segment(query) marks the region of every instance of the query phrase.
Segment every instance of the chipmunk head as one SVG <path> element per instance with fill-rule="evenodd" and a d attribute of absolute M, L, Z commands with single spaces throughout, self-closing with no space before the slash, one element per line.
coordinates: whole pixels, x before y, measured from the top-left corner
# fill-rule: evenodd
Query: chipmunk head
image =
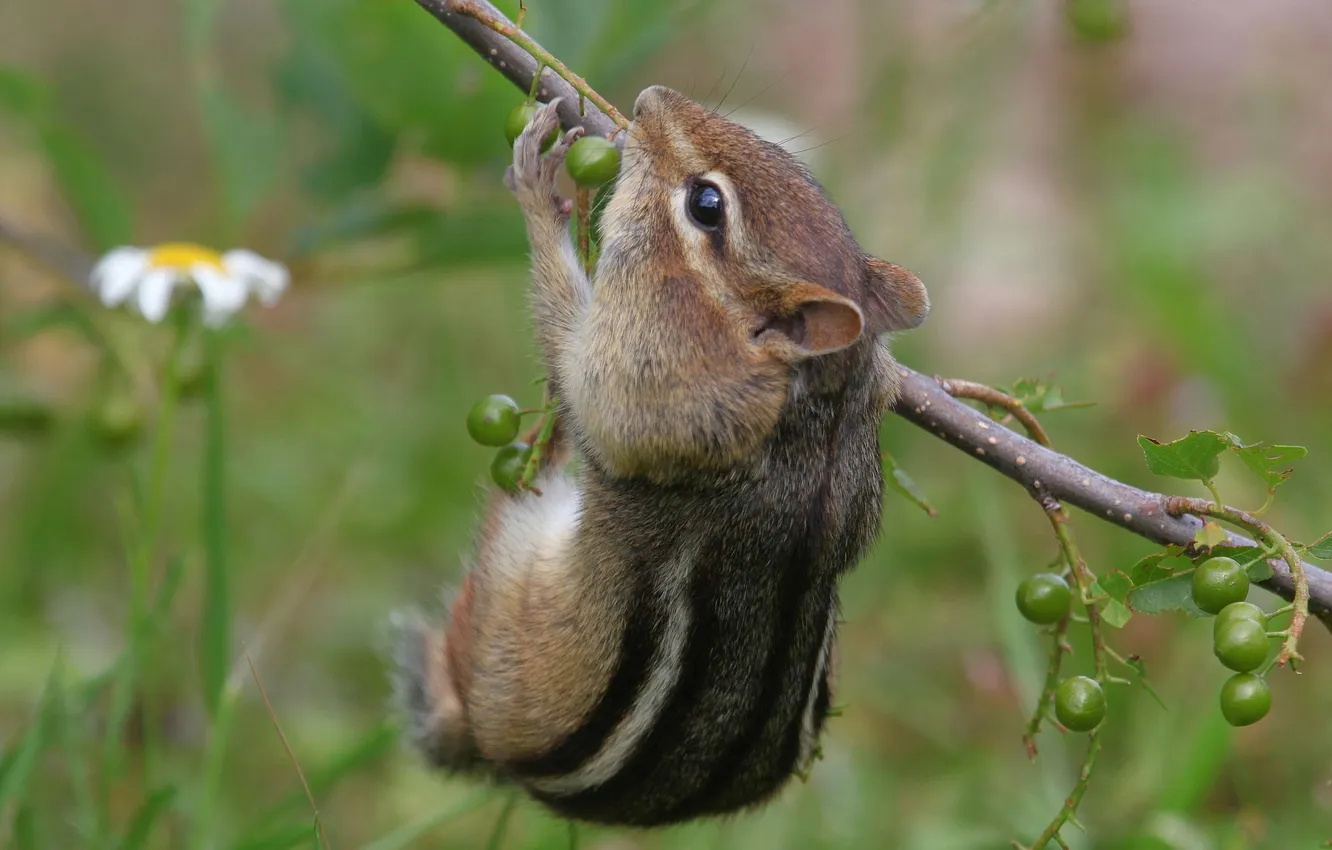
<path fill-rule="evenodd" d="M 841 213 L 799 160 L 789 152 L 666 87 L 656 86 L 644 90 L 636 101 L 620 177 L 606 221 L 607 244 L 620 259 L 672 270 L 671 279 L 692 281 L 746 325 L 755 351 L 788 363 L 845 349 L 863 338 L 918 326 L 929 312 L 926 289 L 911 272 L 863 253 Z M 617 236 L 633 255 L 614 251 Z"/>
<path fill-rule="evenodd" d="M 612 198 L 603 216 L 593 298 L 568 386 L 593 452 L 603 467 L 618 475 L 644 475 L 664 481 L 706 470 L 724 470 L 751 458 L 805 391 L 835 391 L 869 360 L 864 354 L 881 333 L 917 326 L 929 309 L 924 288 L 912 273 L 864 254 L 839 211 L 800 162 L 788 152 L 666 88 L 652 86 L 639 95 Z"/>

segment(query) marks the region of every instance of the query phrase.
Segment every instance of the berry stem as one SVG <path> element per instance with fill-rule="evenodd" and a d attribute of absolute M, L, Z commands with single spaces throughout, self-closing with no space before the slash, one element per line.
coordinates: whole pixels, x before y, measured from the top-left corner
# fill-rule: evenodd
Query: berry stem
<path fill-rule="evenodd" d="M 1023 739 L 1029 758 L 1034 760 L 1038 753 L 1036 740 L 1043 719 L 1048 717 L 1058 683 L 1063 657 L 1068 648 L 1065 639 L 1071 617 L 1066 617 L 1054 626 L 1053 645 L 1047 665 L 1046 675 L 1037 704 L 1027 724 Z"/>
<path fill-rule="evenodd" d="M 541 76 L 547 66 L 543 62 L 539 61 L 529 89 L 528 101 L 532 102 L 536 100 L 540 84 Z M 521 19 L 521 10 L 520 12 L 520 21 Z M 517 25 L 521 26 L 521 22 Z"/>
<path fill-rule="evenodd" d="M 557 415 L 554 398 L 547 392 L 545 401 L 547 410 L 536 436 L 532 443 L 531 453 L 519 482 L 520 488 L 531 490 L 540 494 L 533 486 L 535 479 L 543 464 L 545 452 L 551 440 L 556 423 Z"/>
<path fill-rule="evenodd" d="M 1045 512 L 1059 543 L 1062 559 L 1077 585 L 1084 606 L 1092 644 L 1093 661 L 1098 682 L 1103 685 L 1115 680 L 1109 673 L 1107 659 L 1109 652 L 1102 633 L 1100 612 L 1091 587 L 1096 578 L 1084 560 L 1074 540 L 1067 511 L 1056 498 L 1040 490 L 1038 486 L 1030 492 Z M 1018 399 L 991 387 L 965 380 L 947 379 L 940 382 L 942 389 L 951 396 L 978 401 L 989 407 L 1005 410 L 1025 428 L 1032 440 L 1047 448 L 1052 447 L 1049 438 L 1037 419 Z M 1077 809 L 1086 791 L 1101 745 L 1095 729 L 1089 733 L 1088 746 L 1077 782 L 1061 808 L 1029 850 L 1044 850 L 1052 840 L 1065 849 L 1069 847 L 1059 834 L 1063 826 L 1075 820 Z M 1064 638 L 1071 615 L 1058 624 L 1052 656 L 1047 667 L 1047 676 L 1037 708 L 1028 724 L 1024 739 L 1029 755 L 1035 757 L 1034 738 L 1054 696 L 1063 654 L 1067 648 Z"/>
<path fill-rule="evenodd" d="M 472 0 L 454 0 L 449 5 L 454 12 L 468 16 L 503 36 L 530 54 L 538 63 L 538 67 L 545 65 L 567 82 L 582 95 L 591 101 L 621 129 L 627 128 L 630 122 L 584 80 L 530 37 L 518 26 L 492 16 Z"/>
<path fill-rule="evenodd" d="M 1182 497 L 1170 497 L 1166 502 L 1166 512 L 1175 517 L 1190 514 L 1215 518 L 1247 529 L 1271 551 L 1276 551 L 1289 568 L 1295 588 L 1292 603 L 1292 620 L 1275 666 L 1294 665 L 1303 659 L 1298 652 L 1298 641 L 1309 613 L 1309 586 L 1303 563 L 1293 546 L 1285 536 L 1252 514 L 1219 503 L 1213 504 L 1201 499 Z"/>

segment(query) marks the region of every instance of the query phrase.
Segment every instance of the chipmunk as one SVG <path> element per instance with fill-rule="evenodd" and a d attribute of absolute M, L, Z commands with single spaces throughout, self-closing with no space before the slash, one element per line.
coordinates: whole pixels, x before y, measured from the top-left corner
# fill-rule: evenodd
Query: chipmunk
<path fill-rule="evenodd" d="M 637 98 L 618 177 L 601 222 L 600 252 L 593 280 L 587 280 L 569 235 L 570 203 L 556 193 L 556 172 L 581 127 L 565 133 L 543 157 L 539 149 L 558 124 L 553 103 L 541 107 L 516 142 L 506 181 L 524 211 L 532 261 L 531 305 L 560 424 L 533 492 L 494 492 L 476 541 L 474 559 L 442 625 L 411 617 L 399 622 L 398 691 L 413 743 L 435 767 L 513 782 L 560 815 L 591 822 L 648 827 L 743 810 L 767 801 L 812 760 L 832 699 L 839 581 L 877 537 L 883 481 L 876 432 L 901 380 L 883 335 L 918 325 L 929 311 L 927 292 L 913 273 L 863 253 L 838 209 L 793 155 L 666 87 L 650 87 Z"/>

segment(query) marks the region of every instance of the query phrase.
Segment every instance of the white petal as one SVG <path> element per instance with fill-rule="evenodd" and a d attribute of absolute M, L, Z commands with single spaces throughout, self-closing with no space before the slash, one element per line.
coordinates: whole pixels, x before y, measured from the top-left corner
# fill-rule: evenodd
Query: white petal
<path fill-rule="evenodd" d="M 138 287 L 138 305 L 140 313 L 149 321 L 155 323 L 160 321 L 165 317 L 170 303 L 171 295 L 178 274 L 176 270 L 163 268 L 153 269 L 143 276 Z"/>
<path fill-rule="evenodd" d="M 231 274 L 245 279 L 265 305 L 271 305 L 277 301 L 289 284 L 290 277 L 289 272 L 284 265 L 267 259 L 254 252 L 244 249 L 234 249 L 223 254 L 223 265 Z"/>
<path fill-rule="evenodd" d="M 249 294 L 248 288 L 243 280 L 236 275 L 225 273 L 207 264 L 196 264 L 189 270 L 202 295 L 205 312 L 227 314 L 233 313 L 242 308 Z"/>
<path fill-rule="evenodd" d="M 135 247 L 121 247 L 113 250 L 102 257 L 90 273 L 90 284 L 105 306 L 114 307 L 127 299 L 149 266 L 148 252 Z"/>

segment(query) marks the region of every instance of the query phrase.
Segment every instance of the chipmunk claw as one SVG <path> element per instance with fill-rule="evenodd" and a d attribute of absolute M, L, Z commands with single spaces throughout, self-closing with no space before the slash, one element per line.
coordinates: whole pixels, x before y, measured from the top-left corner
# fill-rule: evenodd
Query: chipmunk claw
<path fill-rule="evenodd" d="M 544 154 L 540 151 L 545 141 L 557 127 L 559 121 L 557 109 L 561 99 L 556 98 L 540 107 L 514 143 L 513 164 L 506 170 L 505 184 L 518 198 L 525 211 L 534 212 L 543 209 L 552 209 L 558 214 L 568 216 L 572 205 L 556 192 L 556 178 L 570 147 L 585 132 L 581 126 L 573 128 L 563 134 Z"/>

